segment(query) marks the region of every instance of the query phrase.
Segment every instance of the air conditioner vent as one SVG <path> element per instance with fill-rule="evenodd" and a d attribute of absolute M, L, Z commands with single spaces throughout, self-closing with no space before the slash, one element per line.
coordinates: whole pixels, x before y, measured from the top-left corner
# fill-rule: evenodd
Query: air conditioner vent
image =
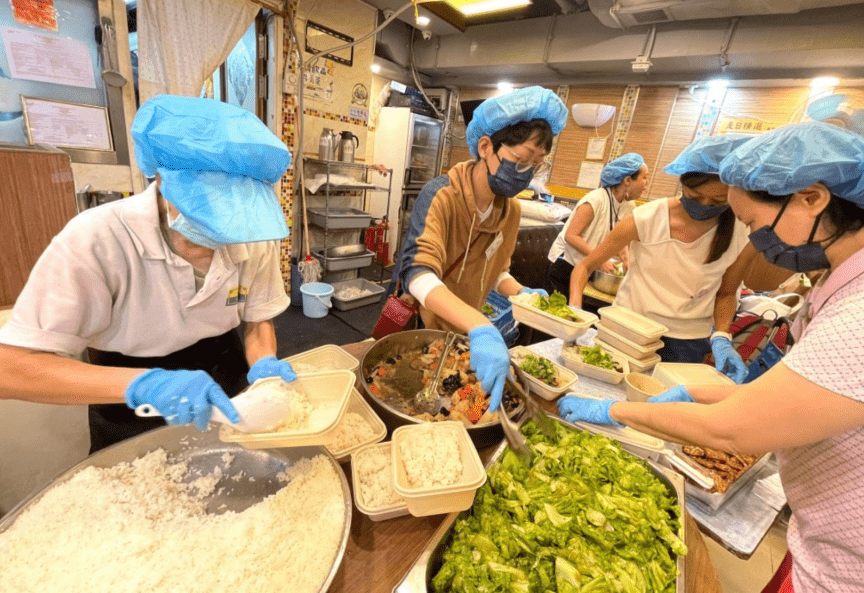
<path fill-rule="evenodd" d="M 650 10 L 638 12 L 632 12 L 628 15 L 632 18 L 635 23 L 640 24 L 645 24 L 661 22 L 666 22 L 671 20 L 664 10 L 660 9 L 653 10 Z"/>

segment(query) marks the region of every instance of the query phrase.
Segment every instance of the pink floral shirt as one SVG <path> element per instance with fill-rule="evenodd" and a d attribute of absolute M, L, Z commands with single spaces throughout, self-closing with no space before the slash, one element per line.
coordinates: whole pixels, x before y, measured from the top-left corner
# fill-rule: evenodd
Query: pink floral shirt
<path fill-rule="evenodd" d="M 835 593 L 864 593 L 864 426 L 816 443 L 778 452 L 781 479 L 792 511 L 788 540 L 793 559 L 793 582 L 796 593 L 826 592 Z M 823 388 L 860 402 L 864 403 L 864 249 L 843 263 L 811 291 L 811 297 L 799 315 L 805 319 L 792 327 L 798 341 L 782 361 L 793 371 Z"/>

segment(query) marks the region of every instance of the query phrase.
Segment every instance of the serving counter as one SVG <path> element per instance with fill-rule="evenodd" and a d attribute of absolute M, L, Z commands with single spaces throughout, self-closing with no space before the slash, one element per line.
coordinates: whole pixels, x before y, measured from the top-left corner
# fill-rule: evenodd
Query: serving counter
<path fill-rule="evenodd" d="M 330 589 L 332 593 L 358 593 L 363 592 L 386 593 L 392 591 L 407 572 L 444 519 L 445 515 L 417 518 L 409 515 L 381 522 L 374 522 L 355 509 L 353 514 L 350 535 L 341 566 L 337 572 Z M 686 592 L 691 593 L 721 593 L 721 588 L 702 536 L 692 517 L 688 513 L 685 518 L 685 540 L 689 549 L 685 562 Z M 342 346 L 346 350 L 360 360 L 373 342 L 369 341 Z M 485 462 L 493 453 L 495 446 L 480 450 L 481 459 Z M 554 403 L 538 400 L 550 411 L 554 411 Z M 350 475 L 350 465 L 343 465 L 343 469 Z"/>

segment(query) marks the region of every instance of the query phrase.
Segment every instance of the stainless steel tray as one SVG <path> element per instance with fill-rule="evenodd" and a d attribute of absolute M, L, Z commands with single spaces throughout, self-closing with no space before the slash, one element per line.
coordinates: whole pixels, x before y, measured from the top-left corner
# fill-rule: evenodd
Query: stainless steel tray
<path fill-rule="evenodd" d="M 354 228 L 364 228 L 369 226 L 372 217 L 369 213 L 353 208 L 308 208 L 309 219 L 311 223 L 324 228 L 331 229 Z"/>
<path fill-rule="evenodd" d="M 428 584 L 442 564 L 444 548 L 449 543 L 457 518 L 470 510 L 459 513 L 452 513 L 447 516 L 433 535 L 429 543 L 411 567 L 403 579 L 392 589 L 393 593 L 425 593 L 429 591 Z M 665 484 L 670 494 L 676 497 L 681 519 L 680 537 L 684 542 L 684 480 L 680 475 L 650 461 L 646 461 L 660 481 Z M 676 583 L 676 593 L 685 593 L 684 557 L 679 556 L 676 563 L 679 573 Z M 506 440 L 495 451 L 486 464 L 487 469 L 497 462 L 507 448 Z M 577 429 L 568 426 L 572 431 Z M 553 417 L 557 422 L 561 420 Z"/>
<path fill-rule="evenodd" d="M 338 271 L 365 267 L 371 264 L 375 255 L 374 252 L 367 250 L 365 254 L 343 257 L 326 257 L 320 250 L 312 253 L 320 261 L 322 266 L 326 271 Z"/>
<path fill-rule="evenodd" d="M 343 558 L 350 532 L 352 509 L 352 498 L 346 477 L 339 464 L 326 449 L 319 447 L 286 448 L 263 450 L 248 450 L 237 444 L 220 442 L 217 428 L 203 433 L 187 426 L 169 426 L 148 432 L 100 451 L 64 472 L 45 488 L 33 494 L 21 502 L 0 521 L 0 533 L 6 531 L 24 511 L 37 502 L 53 487 L 66 481 L 81 470 L 92 466 L 104 468 L 131 461 L 151 451 L 161 448 L 167 451 L 170 459 L 188 462 L 189 473 L 183 480 L 192 481 L 201 475 L 198 471 L 209 474 L 215 466 L 225 467 L 221 456 L 227 452 L 235 457 L 207 501 L 207 512 L 213 514 L 221 514 L 227 511 L 241 512 L 280 490 L 284 485 L 276 476 L 300 459 L 321 455 L 328 457 L 340 478 L 345 505 L 341 542 L 330 571 L 319 591 L 324 593 L 329 589 Z M 231 478 L 243 472 L 244 479 L 235 481 Z"/>
<path fill-rule="evenodd" d="M 368 252 L 365 244 L 360 244 L 356 244 L 346 245 L 328 248 L 325 252 L 326 257 L 330 258 L 347 257 L 360 255 L 364 255 Z"/>
<path fill-rule="evenodd" d="M 334 294 L 332 298 L 334 307 L 339 310 L 345 311 L 380 302 L 382 296 L 386 288 L 362 278 L 354 279 L 332 283 L 334 290 Z M 340 290 L 347 287 L 355 287 L 364 290 L 370 290 L 371 294 L 350 299 L 342 299 L 337 296 Z"/>

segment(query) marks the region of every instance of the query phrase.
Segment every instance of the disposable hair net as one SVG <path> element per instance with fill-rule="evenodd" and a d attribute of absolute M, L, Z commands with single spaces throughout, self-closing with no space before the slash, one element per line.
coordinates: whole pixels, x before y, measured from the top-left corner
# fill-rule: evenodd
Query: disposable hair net
<path fill-rule="evenodd" d="M 644 159 L 639 153 L 628 153 L 608 162 L 603 169 L 601 175 L 601 187 L 608 187 L 617 185 L 623 181 L 626 177 L 634 175 L 645 163 Z"/>
<path fill-rule="evenodd" d="M 254 114 L 229 104 L 214 100 L 170 95 L 159 95 L 144 103 L 136 114 L 131 127 L 137 162 L 144 175 L 152 178 L 158 168 L 194 171 L 217 171 L 246 176 L 271 183 L 278 181 L 290 165 L 291 155 L 287 148 Z"/>
<path fill-rule="evenodd" d="M 740 146 L 722 161 L 720 167 L 720 177 L 724 183 L 754 191 L 765 191 L 774 196 L 788 195 L 821 181 L 834 195 L 864 206 L 864 137 L 830 124 L 819 122 L 807 122 L 787 126 L 769 131 Z"/>
<path fill-rule="evenodd" d="M 819 97 L 812 101 L 807 109 L 807 115 L 814 120 L 833 124 L 864 136 L 864 99 L 860 96 L 852 96 L 845 94 L 832 94 L 825 96 Z"/>
<path fill-rule="evenodd" d="M 536 85 L 522 89 L 516 90 L 506 95 L 485 100 L 474 110 L 473 116 L 466 129 L 466 142 L 473 157 L 478 158 L 477 144 L 482 136 L 490 136 L 506 127 L 517 123 L 534 119 L 543 119 L 548 122 L 554 135 L 558 135 L 566 125 L 568 113 L 566 104 L 552 91 Z"/>
<path fill-rule="evenodd" d="M 720 162 L 734 150 L 752 138 L 754 136 L 737 134 L 728 134 L 724 136 L 704 136 L 696 140 L 679 154 L 674 160 L 663 169 L 668 174 L 678 176 L 688 173 L 699 173 L 718 174 Z"/>
<path fill-rule="evenodd" d="M 159 168 L 158 172 L 162 180 L 159 192 L 209 238 L 220 243 L 231 244 L 283 239 L 288 236 L 289 232 L 282 209 L 277 200 L 271 184 L 246 176 L 217 171 L 181 171 Z"/>

